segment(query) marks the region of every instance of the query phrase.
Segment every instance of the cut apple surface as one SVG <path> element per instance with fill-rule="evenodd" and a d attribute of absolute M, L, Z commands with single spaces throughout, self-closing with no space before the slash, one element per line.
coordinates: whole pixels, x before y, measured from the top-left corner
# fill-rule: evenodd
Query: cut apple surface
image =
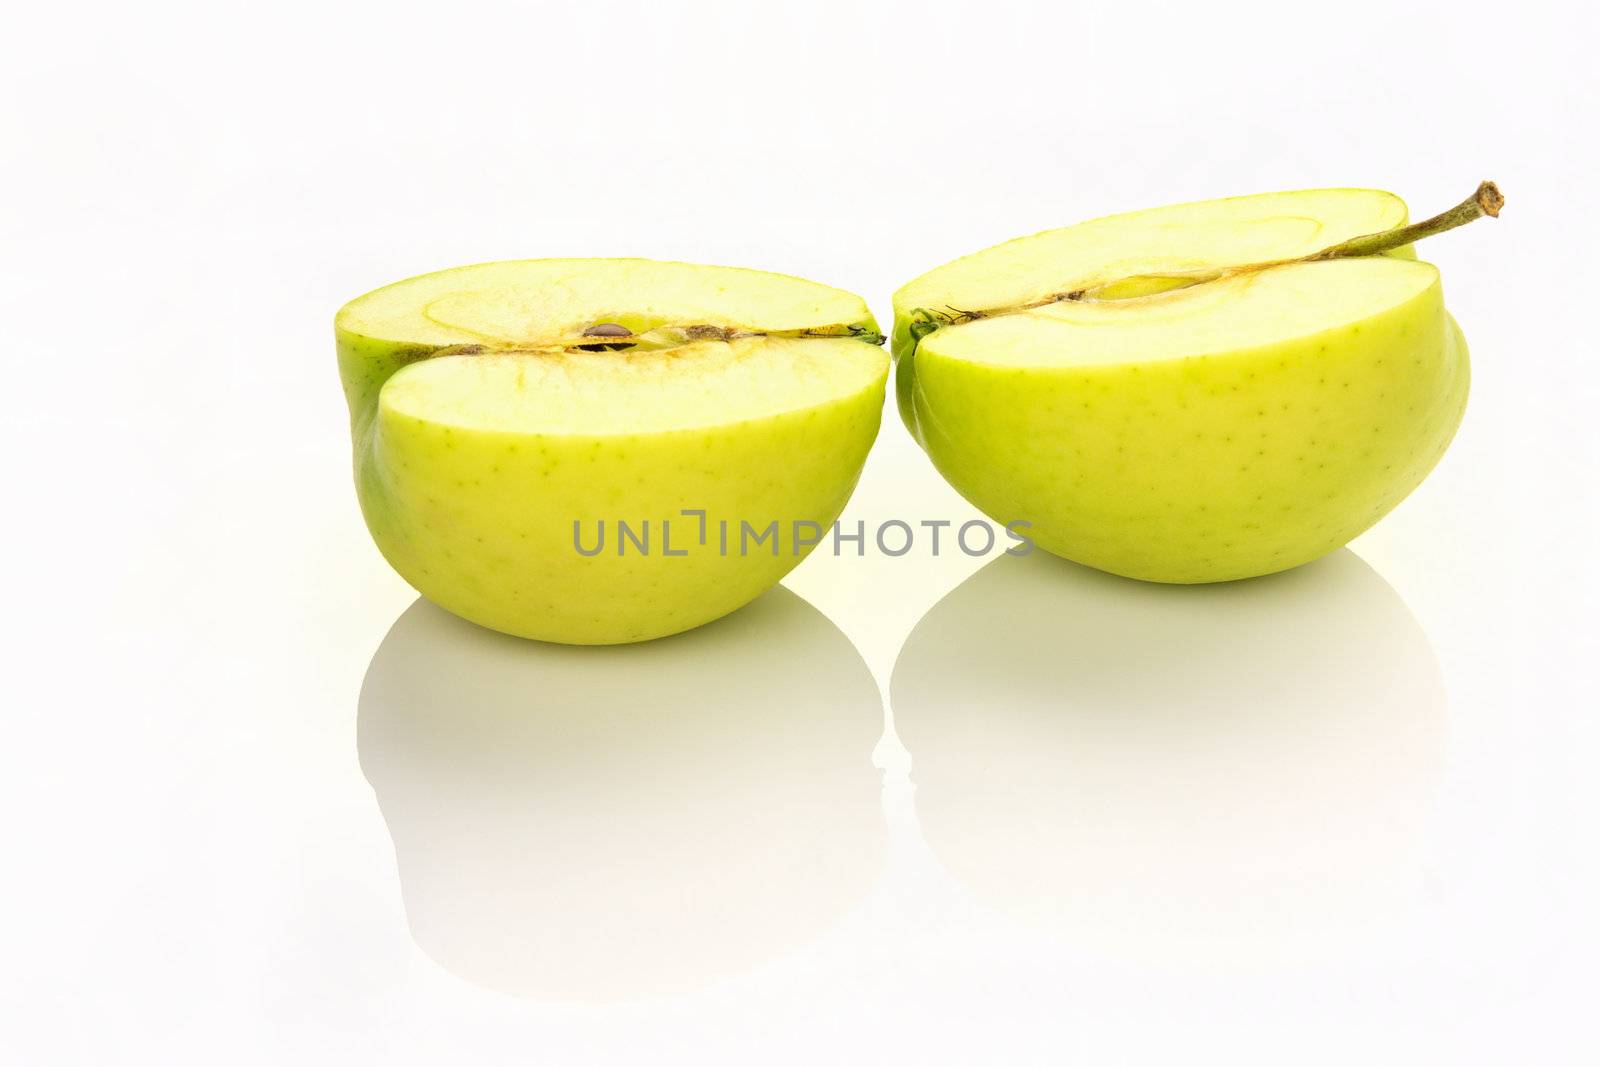
<path fill-rule="evenodd" d="M 1119 215 L 1002 244 L 930 272 L 901 289 L 894 298 L 897 392 L 904 420 L 946 478 L 973 503 L 1001 522 L 1027 522 L 1034 541 L 1058 555 L 1123 575 L 1168 582 L 1222 581 L 1287 569 L 1338 548 L 1377 520 L 1418 484 L 1442 454 L 1462 416 L 1469 380 L 1465 344 L 1443 305 L 1438 272 L 1397 241 L 1375 242 L 1385 253 L 1306 259 L 1368 233 L 1407 235 L 1405 204 L 1388 192 L 1340 189 L 1243 197 Z"/>
<path fill-rule="evenodd" d="M 442 346 L 478 342 L 509 347 L 532 347 L 581 336 L 596 323 L 616 323 L 639 335 L 655 328 L 698 324 L 776 332 L 873 324 L 863 300 L 847 292 L 798 278 L 761 271 L 634 259 L 550 259 L 489 263 L 447 270 L 402 281 L 355 299 L 340 312 L 340 326 L 353 333 Z"/>
<path fill-rule="evenodd" d="M 1341 260 L 1297 265 L 1237 275 L 1148 297 L 1056 302 L 1023 312 L 980 319 L 963 328 L 940 332 L 926 342 L 927 352 L 996 366 L 1041 367 L 1183 359 L 1210 356 L 1274 344 L 1360 322 L 1391 311 L 1421 297 L 1439 284 L 1437 270 L 1427 263 L 1382 257 L 1374 260 Z"/>
<path fill-rule="evenodd" d="M 795 524 L 828 525 L 847 501 L 876 432 L 887 370 L 876 325 L 861 298 L 815 283 L 765 272 L 638 260 L 536 260 L 467 267 L 404 281 L 351 301 L 336 319 L 340 364 L 352 421 L 358 489 L 369 527 L 385 556 L 412 585 L 439 605 L 484 625 L 521 636 L 573 643 L 615 643 L 665 636 L 727 614 L 766 590 L 806 554 Z M 760 534 L 776 523 L 777 541 L 739 539 L 745 524 Z"/>
<path fill-rule="evenodd" d="M 422 362 L 395 375 L 384 392 L 383 407 L 397 415 L 483 431 L 550 434 L 629 434 L 700 429 L 812 408 L 871 389 L 883 379 L 885 361 L 881 350 L 854 340 L 747 337 L 725 341 L 699 341 L 661 350 L 448 355 Z"/>
<path fill-rule="evenodd" d="M 895 295 L 895 310 L 919 307 L 981 309 L 1020 305 L 1118 278 L 1196 268 L 1231 266 L 1312 253 L 1350 237 L 1387 230 L 1407 222 L 1407 205 L 1394 194 L 1369 190 L 1333 189 L 1265 194 L 1178 205 L 1105 217 L 1008 241 L 934 269 L 904 286 Z"/>

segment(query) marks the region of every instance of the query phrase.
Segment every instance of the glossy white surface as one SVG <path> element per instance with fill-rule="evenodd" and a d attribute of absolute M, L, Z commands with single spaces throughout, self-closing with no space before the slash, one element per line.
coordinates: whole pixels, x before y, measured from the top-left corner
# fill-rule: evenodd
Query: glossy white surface
<path fill-rule="evenodd" d="M 1522 4 L 1496 25 L 1357 1 L 1313 11 L 1277 4 L 1086 10 L 1011 5 L 669 5 L 285 7 L 250 17 L 204 6 L 34 12 L 0 78 L 6 396 L 0 417 L 7 597 L 1 782 L 8 872 L 0 887 L 0 1055 L 14 1063 L 1585 1064 L 1600 1058 L 1593 1026 L 1599 732 L 1595 694 L 1600 374 L 1592 329 L 1593 14 L 1563 5 Z M 1348 551 L 1281 578 L 1204 591 L 1137 587 L 1046 558 L 813 557 L 762 603 L 703 631 L 643 648 L 579 651 L 521 644 L 475 630 L 416 600 L 371 547 L 355 507 L 331 339 L 331 313 L 350 295 L 424 269 L 507 256 L 632 254 L 782 269 L 860 291 L 885 316 L 893 287 L 927 267 L 1007 237 L 1115 210 L 1270 188 L 1363 183 L 1400 190 L 1419 213 L 1454 202 L 1484 176 L 1506 188 L 1506 216 L 1428 246 L 1474 352 L 1474 396 L 1460 437 L 1423 489 Z M 846 521 L 969 519 L 890 413 Z"/>

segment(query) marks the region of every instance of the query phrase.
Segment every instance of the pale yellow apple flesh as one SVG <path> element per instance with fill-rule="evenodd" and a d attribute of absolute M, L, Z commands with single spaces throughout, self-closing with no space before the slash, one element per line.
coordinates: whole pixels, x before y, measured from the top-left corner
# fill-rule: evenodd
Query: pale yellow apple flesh
<path fill-rule="evenodd" d="M 945 477 L 973 503 L 999 522 L 1026 522 L 1033 540 L 1055 554 L 1117 574 L 1177 584 L 1226 580 L 1285 570 L 1335 550 L 1373 524 L 1418 485 L 1442 455 L 1463 415 L 1469 380 L 1466 346 L 1444 306 L 1438 272 L 1403 248 L 1387 255 L 1276 265 L 1191 283 L 1173 275 L 1290 259 L 1406 223 L 1406 206 L 1392 194 L 1361 190 L 1322 190 L 1236 198 L 1116 216 L 1003 244 L 935 270 L 895 294 L 897 386 L 903 418 Z"/>
<path fill-rule="evenodd" d="M 809 527 L 796 536 L 796 522 L 827 526 L 847 501 L 877 430 L 887 367 L 870 313 L 859 297 L 815 283 L 762 272 L 637 260 L 545 260 L 480 265 L 411 279 L 356 299 L 336 320 L 341 371 L 351 412 L 358 491 L 369 529 L 385 557 L 415 589 L 448 610 L 496 630 L 553 642 L 602 644 L 644 640 L 688 629 L 733 611 L 769 588 L 806 555 Z M 779 540 L 745 551 L 738 537 L 743 522 L 760 532 L 776 522 Z M 718 534 L 723 522 L 735 532 L 726 548 Z M 636 539 L 621 540 L 618 522 L 627 522 Z"/>

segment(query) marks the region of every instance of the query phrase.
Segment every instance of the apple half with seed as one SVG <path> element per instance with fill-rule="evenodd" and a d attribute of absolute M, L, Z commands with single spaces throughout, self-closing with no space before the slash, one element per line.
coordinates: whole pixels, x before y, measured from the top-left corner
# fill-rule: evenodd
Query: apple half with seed
<path fill-rule="evenodd" d="M 806 555 L 814 527 L 827 527 L 844 508 L 878 429 L 888 365 L 876 324 L 861 298 L 821 284 L 766 272 L 653 261 L 580 259 L 503 262 L 464 267 L 401 281 L 351 301 L 336 316 L 339 365 L 350 412 L 358 497 L 371 534 L 392 567 L 427 599 L 478 624 L 517 636 L 573 644 L 611 644 L 651 639 L 689 629 L 732 612 L 771 587 Z M 737 536 L 745 522 L 760 535 L 754 546 Z"/>
<path fill-rule="evenodd" d="M 1410 226 L 1402 200 L 1380 190 L 1334 189 L 1268 194 L 1189 204 L 1113 216 L 1008 242 L 937 268 L 904 286 L 894 297 L 897 394 L 902 418 L 948 482 L 996 521 L 1026 523 L 1032 540 L 1054 554 L 1119 575 L 1175 584 L 1224 581 L 1286 570 L 1336 550 L 1376 522 L 1416 487 L 1440 459 L 1463 415 L 1470 379 L 1463 333 L 1445 309 L 1438 270 L 1414 256 L 1412 242 L 1498 212 L 1504 201 L 1492 183 L 1485 184 L 1451 211 Z"/>

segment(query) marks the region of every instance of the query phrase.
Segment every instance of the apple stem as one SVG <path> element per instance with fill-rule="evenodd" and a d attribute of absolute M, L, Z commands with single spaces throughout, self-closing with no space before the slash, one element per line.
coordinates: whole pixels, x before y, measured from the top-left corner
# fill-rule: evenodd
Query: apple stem
<path fill-rule="evenodd" d="M 1471 196 L 1454 207 L 1430 218 L 1407 226 L 1354 238 L 1332 246 L 1299 260 L 1285 262 L 1310 262 L 1377 255 L 1459 227 L 1484 216 L 1497 217 L 1505 201 L 1494 181 L 1483 181 Z"/>
<path fill-rule="evenodd" d="M 1422 239 L 1457 228 L 1484 216 L 1496 217 L 1506 201 L 1493 181 L 1482 181 L 1471 196 L 1451 209 L 1417 223 L 1356 237 L 1301 257 L 1260 262 L 1229 267 L 1144 275 L 1120 279 L 1067 293 L 1044 302 L 1123 299 L 1114 293 L 1127 282 L 1136 280 L 1169 283 L 1159 291 L 1171 291 L 1282 266 L 1379 255 L 1411 244 Z M 982 313 L 963 313 L 969 318 L 987 317 L 995 312 Z"/>

